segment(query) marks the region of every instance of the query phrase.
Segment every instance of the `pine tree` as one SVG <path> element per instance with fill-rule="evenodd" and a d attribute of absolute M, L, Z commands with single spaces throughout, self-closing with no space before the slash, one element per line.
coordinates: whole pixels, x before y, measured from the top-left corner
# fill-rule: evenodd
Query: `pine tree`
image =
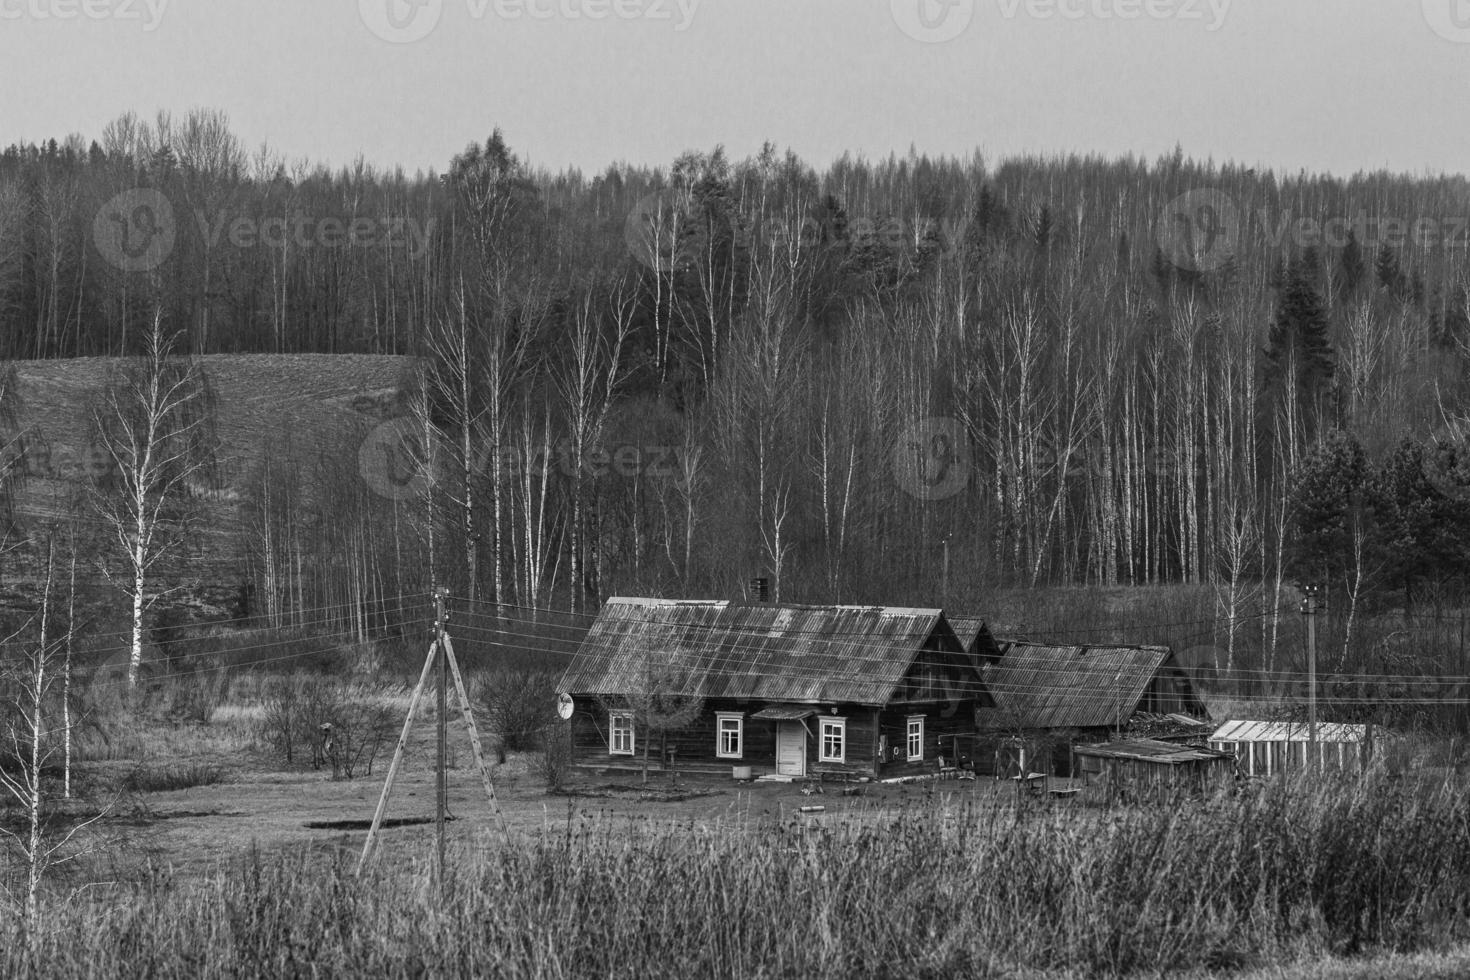
<path fill-rule="evenodd" d="M 1332 378 L 1335 368 L 1334 352 L 1329 339 L 1329 324 L 1325 305 L 1312 280 L 1312 270 L 1303 259 L 1289 265 L 1277 296 L 1276 311 L 1268 336 L 1267 360 L 1272 372 L 1280 379 L 1293 364 L 1300 392 L 1309 396 L 1320 392 Z"/>
<path fill-rule="evenodd" d="M 1034 242 L 1038 253 L 1045 254 L 1049 248 L 1055 231 L 1052 213 L 1048 205 L 1043 204 L 1040 208 L 1034 238 Z"/>
<path fill-rule="evenodd" d="M 1306 455 L 1295 475 L 1292 495 L 1293 511 L 1293 530 L 1290 560 L 1294 574 L 1305 579 L 1328 582 L 1336 582 L 1353 562 L 1354 535 L 1371 524 L 1370 469 L 1363 447 L 1352 434 L 1334 430 Z"/>
<path fill-rule="evenodd" d="M 1356 238 L 1355 232 L 1351 228 L 1348 232 L 1347 240 L 1339 256 L 1339 270 L 1342 295 L 1352 295 L 1363 280 L 1367 271 L 1362 249 Z"/>
<path fill-rule="evenodd" d="M 1404 287 L 1404 278 L 1396 255 L 1387 244 L 1380 246 L 1375 262 L 1375 272 L 1378 285 L 1396 296 L 1400 294 Z"/>
<path fill-rule="evenodd" d="M 1445 582 L 1463 576 L 1467 570 L 1467 557 L 1470 553 L 1470 496 L 1464 489 L 1464 470 L 1449 447 L 1440 447 L 1433 456 L 1418 442 L 1406 438 L 1377 468 L 1372 477 L 1372 501 L 1383 542 L 1389 576 L 1403 594 L 1406 606 L 1413 604 L 1416 587 L 1427 582 Z"/>

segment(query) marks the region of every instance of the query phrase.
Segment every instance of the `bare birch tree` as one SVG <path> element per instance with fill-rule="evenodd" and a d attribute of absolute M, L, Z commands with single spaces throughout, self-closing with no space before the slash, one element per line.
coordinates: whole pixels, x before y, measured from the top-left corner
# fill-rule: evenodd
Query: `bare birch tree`
<path fill-rule="evenodd" d="M 105 560 L 101 566 L 110 581 L 124 592 L 132 606 L 128 677 L 129 691 L 135 691 L 142 661 L 144 619 L 149 609 L 168 591 L 158 588 L 155 575 L 161 561 L 180 548 L 195 484 L 213 467 L 212 421 L 205 379 L 194 361 L 172 357 L 172 340 L 163 333 L 161 315 L 157 315 L 143 355 L 113 375 L 93 412 L 97 441 L 110 465 L 110 472 L 92 487 L 95 507 L 115 539 L 124 570 L 117 574 Z"/>

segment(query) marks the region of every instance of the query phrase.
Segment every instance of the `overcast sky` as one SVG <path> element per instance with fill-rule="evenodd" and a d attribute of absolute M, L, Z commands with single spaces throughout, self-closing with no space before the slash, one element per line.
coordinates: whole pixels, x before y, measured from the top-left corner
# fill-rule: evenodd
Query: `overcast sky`
<path fill-rule="evenodd" d="M 619 0 L 0 0 L 0 144 L 78 133 L 94 139 L 117 114 L 207 106 L 224 110 L 248 148 L 267 141 L 285 156 L 342 165 L 360 154 L 373 164 L 442 169 L 453 154 L 499 125 L 515 151 L 540 166 L 598 171 L 614 161 L 667 165 L 680 151 L 723 143 L 734 158 L 754 154 L 767 139 L 820 167 L 845 151 L 877 158 L 893 151 L 998 157 L 1025 152 L 1167 153 L 1178 141 L 1190 156 L 1346 174 L 1362 169 L 1464 172 L 1470 163 L 1470 0 Z"/>

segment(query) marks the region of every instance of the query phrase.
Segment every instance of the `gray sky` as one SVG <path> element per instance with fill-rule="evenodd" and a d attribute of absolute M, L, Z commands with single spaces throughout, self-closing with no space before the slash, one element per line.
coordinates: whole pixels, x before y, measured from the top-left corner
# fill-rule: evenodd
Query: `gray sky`
<path fill-rule="evenodd" d="M 219 107 L 251 150 L 264 141 L 289 158 L 343 164 L 360 154 L 373 164 L 444 168 L 452 155 L 499 124 L 514 150 L 539 166 L 599 171 L 613 160 L 666 165 L 682 150 L 723 144 L 739 159 L 769 140 L 820 167 L 847 150 L 875 158 L 914 147 L 929 154 L 1089 152 L 1157 156 L 1180 142 L 1190 156 L 1346 174 L 1362 169 L 1464 172 L 1470 159 L 1470 0 L 551 0 L 0 0 L 0 144 L 78 133 L 93 139 L 120 113 Z"/>

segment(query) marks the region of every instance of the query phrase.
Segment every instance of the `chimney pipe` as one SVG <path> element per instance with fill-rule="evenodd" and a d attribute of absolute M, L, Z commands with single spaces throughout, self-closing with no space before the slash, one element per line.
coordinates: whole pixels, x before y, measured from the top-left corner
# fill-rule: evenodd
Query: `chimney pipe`
<path fill-rule="evenodd" d="M 752 597 L 755 602 L 766 603 L 770 602 L 769 579 L 765 577 L 758 577 L 750 579 L 750 592 Z"/>

